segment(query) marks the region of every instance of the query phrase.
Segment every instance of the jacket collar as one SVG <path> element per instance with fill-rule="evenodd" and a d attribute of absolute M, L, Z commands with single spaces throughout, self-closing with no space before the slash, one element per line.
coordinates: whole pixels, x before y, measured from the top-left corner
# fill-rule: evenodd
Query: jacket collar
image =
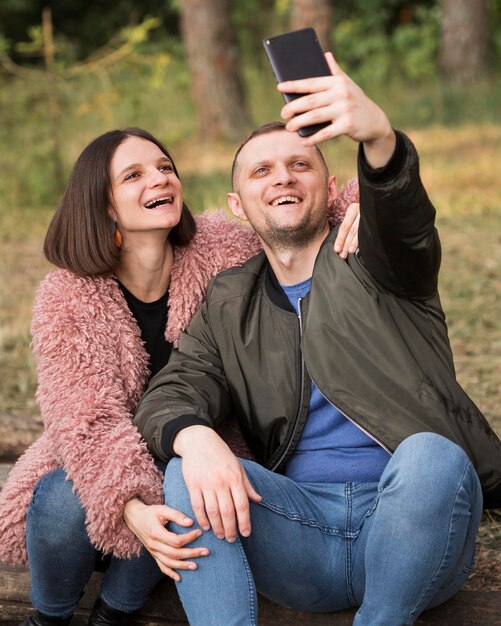
<path fill-rule="evenodd" d="M 268 296 L 273 303 L 280 308 L 286 310 L 295 314 L 295 311 L 285 293 L 280 285 L 278 280 L 267 258 L 266 259 L 263 265 L 264 273 L 264 280 L 265 290 Z M 336 236 L 338 228 L 331 228 L 330 232 L 324 240 L 321 245 L 317 258 L 320 254 L 321 249 L 330 242 L 332 246 Z"/>

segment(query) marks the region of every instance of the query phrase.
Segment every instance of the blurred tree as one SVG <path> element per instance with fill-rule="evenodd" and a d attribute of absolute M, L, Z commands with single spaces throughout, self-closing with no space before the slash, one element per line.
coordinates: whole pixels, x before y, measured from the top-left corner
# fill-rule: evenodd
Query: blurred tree
<path fill-rule="evenodd" d="M 324 51 L 331 50 L 332 48 L 331 30 L 332 24 L 332 2 L 329 0 L 292 0 L 290 24 L 292 30 L 300 29 L 308 27 L 314 28 L 318 36 L 321 45 Z"/>
<path fill-rule="evenodd" d="M 445 79 L 462 84 L 467 84 L 477 79 L 486 68 L 488 41 L 489 37 L 488 18 L 488 0 L 442 0 L 441 39 L 439 57 L 440 69 Z"/>
<path fill-rule="evenodd" d="M 13 48 L 22 55 L 33 57 L 43 57 L 44 68 L 19 65 L 6 51 L 7 47 L 0 33 L 0 69 L 27 82 L 37 83 L 45 94 L 46 110 L 51 150 L 50 159 L 54 168 L 54 187 L 57 192 L 61 192 L 64 185 L 63 163 L 61 151 L 60 129 L 64 113 L 61 98 L 63 84 L 72 79 L 83 76 L 102 72 L 108 67 L 132 55 L 136 47 L 147 40 L 150 32 L 158 26 L 159 20 L 150 18 L 135 26 L 122 29 L 113 41 L 79 63 L 74 63 L 69 66 L 65 63 L 58 64 L 57 59 L 58 47 L 54 37 L 51 9 L 47 7 L 42 10 L 42 25 L 29 28 L 30 41 L 17 43 Z"/>
<path fill-rule="evenodd" d="M 95 50 L 107 44 L 124 27 L 133 26 L 144 21 L 148 17 L 154 16 L 160 21 L 160 25 L 150 39 L 165 43 L 166 37 L 179 35 L 178 12 L 172 1 L 143 0 L 139 3 L 135 0 L 73 0 L 69 2 L 62 0 L 0 0 L 0 34 L 12 41 L 21 41 L 25 39 L 28 29 L 34 24 L 38 23 L 44 6 L 50 6 L 54 28 L 60 40 L 62 32 L 75 61 L 87 58 Z M 18 55 L 13 51 L 13 59 L 22 64 L 36 59 L 40 64 L 40 58 L 29 59 L 24 55 Z"/>
<path fill-rule="evenodd" d="M 184 0 L 181 4 L 181 25 L 192 82 L 192 87 L 200 130 L 203 137 L 207 139 L 222 138 L 232 140 L 240 136 L 243 128 L 250 125 L 250 117 L 245 100 L 241 68 L 233 29 L 230 17 L 230 9 L 228 0 Z"/>

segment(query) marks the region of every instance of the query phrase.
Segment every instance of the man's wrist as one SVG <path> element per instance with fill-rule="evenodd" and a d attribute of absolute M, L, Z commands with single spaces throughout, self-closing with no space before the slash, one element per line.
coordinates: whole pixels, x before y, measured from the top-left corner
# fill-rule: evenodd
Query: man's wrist
<path fill-rule="evenodd" d="M 176 434 L 173 440 L 172 446 L 174 453 L 178 456 L 183 457 L 192 444 L 194 439 L 200 434 L 206 437 L 206 431 L 213 431 L 208 425 L 195 424 L 181 429 Z"/>
<path fill-rule="evenodd" d="M 396 136 L 393 129 L 387 120 L 386 127 L 379 137 L 363 143 L 363 149 L 366 161 L 371 168 L 378 169 L 386 166 L 390 160 L 395 150 L 396 142 Z"/>

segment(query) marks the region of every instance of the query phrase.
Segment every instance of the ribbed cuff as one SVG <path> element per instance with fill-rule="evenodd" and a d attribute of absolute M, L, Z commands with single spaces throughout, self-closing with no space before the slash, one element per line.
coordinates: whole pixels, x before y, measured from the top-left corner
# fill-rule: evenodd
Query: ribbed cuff
<path fill-rule="evenodd" d="M 173 444 L 175 437 L 179 431 L 187 427 L 195 425 L 201 425 L 211 428 L 207 421 L 195 415 L 183 415 L 172 421 L 166 423 L 163 427 L 161 438 L 161 451 L 168 457 L 180 456 L 173 451 Z"/>
<path fill-rule="evenodd" d="M 405 167 L 408 152 L 404 137 L 400 131 L 394 130 L 396 137 L 396 143 L 394 151 L 389 161 L 385 166 L 378 168 L 372 168 L 367 162 L 362 144 L 359 145 L 358 162 L 360 171 L 368 182 L 374 184 L 385 184 L 395 179 Z"/>

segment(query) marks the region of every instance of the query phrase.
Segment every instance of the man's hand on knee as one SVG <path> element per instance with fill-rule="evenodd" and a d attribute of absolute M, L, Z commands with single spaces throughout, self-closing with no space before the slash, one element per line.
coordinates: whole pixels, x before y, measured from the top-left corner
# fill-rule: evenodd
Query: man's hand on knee
<path fill-rule="evenodd" d="M 220 436 L 209 427 L 194 425 L 186 428 L 179 432 L 174 441 L 174 451 L 182 457 L 183 476 L 189 492 L 194 514 L 200 526 L 205 530 L 211 528 L 217 537 L 232 542 L 237 539 L 237 530 L 243 536 L 248 536 L 251 531 L 249 500 L 256 502 L 261 501 L 261 497 L 252 487 L 240 462 Z"/>

